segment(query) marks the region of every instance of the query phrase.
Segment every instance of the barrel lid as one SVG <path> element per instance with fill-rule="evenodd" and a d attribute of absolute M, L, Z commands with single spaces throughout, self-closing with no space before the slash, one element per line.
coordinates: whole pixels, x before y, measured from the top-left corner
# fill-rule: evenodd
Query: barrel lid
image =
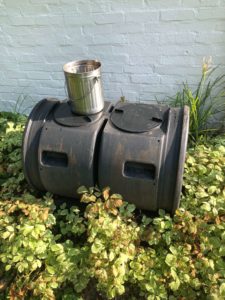
<path fill-rule="evenodd" d="M 113 125 L 122 130 L 127 132 L 136 133 L 142 133 L 147 132 L 153 129 L 160 126 L 163 122 L 165 118 L 165 112 L 168 110 L 168 106 L 155 105 L 135 103 L 130 103 L 126 104 L 122 103 L 118 103 L 113 111 L 111 115 L 111 121 Z"/>
<path fill-rule="evenodd" d="M 54 118 L 55 120 L 58 124 L 70 127 L 77 127 L 89 125 L 95 122 L 101 118 L 102 114 L 102 112 L 98 113 L 94 115 L 90 115 L 86 116 L 82 115 L 78 115 L 72 112 L 71 107 L 70 101 L 66 101 L 68 102 L 61 103 L 55 108 L 54 113 Z"/>

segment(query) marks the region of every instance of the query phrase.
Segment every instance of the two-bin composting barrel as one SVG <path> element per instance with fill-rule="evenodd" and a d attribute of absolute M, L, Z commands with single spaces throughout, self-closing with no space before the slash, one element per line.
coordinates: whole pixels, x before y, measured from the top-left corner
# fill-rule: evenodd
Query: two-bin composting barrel
<path fill-rule="evenodd" d="M 60 101 L 56 99 L 45 99 L 39 102 L 33 109 L 28 119 L 24 135 L 23 146 L 23 166 L 26 179 L 36 189 L 67 197 L 78 198 L 77 191 L 78 187 L 82 185 L 89 187 L 97 185 L 101 188 L 109 185 L 113 192 L 122 194 L 125 200 L 134 204 L 138 207 L 147 210 L 156 211 L 161 208 L 173 213 L 178 206 L 182 184 L 182 179 L 188 133 L 189 112 L 187 107 L 181 108 L 170 108 L 166 106 L 120 102 L 115 105 L 104 101 L 101 89 L 100 72 L 100 64 L 96 61 L 81 61 L 67 64 L 64 69 L 69 97 L 68 101 Z"/>

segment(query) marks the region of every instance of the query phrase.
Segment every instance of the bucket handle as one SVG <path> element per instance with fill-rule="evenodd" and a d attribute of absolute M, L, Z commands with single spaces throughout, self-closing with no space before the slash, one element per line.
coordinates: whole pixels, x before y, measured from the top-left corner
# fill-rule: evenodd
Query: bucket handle
<path fill-rule="evenodd" d="M 76 101 L 78 101 L 84 98 L 91 93 L 94 87 L 94 85 L 85 95 L 80 98 L 73 99 Z M 67 98 L 70 100 L 69 97 L 68 93 L 68 89 L 66 87 L 67 83 L 66 85 L 66 81 L 65 79 L 64 87 Z M 97 80 L 95 81 L 100 80 L 98 79 L 102 76 L 100 75 L 96 76 L 95 77 L 94 75 L 93 80 Z M 93 76 L 91 76 L 83 78 L 84 79 L 92 77 Z"/>

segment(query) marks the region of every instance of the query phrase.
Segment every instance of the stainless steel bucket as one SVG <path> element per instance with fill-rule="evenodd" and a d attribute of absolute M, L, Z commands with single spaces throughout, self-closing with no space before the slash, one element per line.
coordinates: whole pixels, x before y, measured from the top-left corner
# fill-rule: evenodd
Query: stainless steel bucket
<path fill-rule="evenodd" d="M 102 88 L 101 77 L 101 63 L 96 60 L 81 60 L 79 61 L 74 61 L 67 63 L 63 66 L 68 94 L 69 100 L 71 101 L 72 111 L 77 114 L 85 115 L 89 115 L 97 113 L 104 109 L 104 101 Z"/>

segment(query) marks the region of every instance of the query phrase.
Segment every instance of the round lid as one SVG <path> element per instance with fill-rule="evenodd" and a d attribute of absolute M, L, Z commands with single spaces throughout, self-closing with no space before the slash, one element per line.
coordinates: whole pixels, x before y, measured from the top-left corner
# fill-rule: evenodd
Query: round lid
<path fill-rule="evenodd" d="M 163 107 L 159 105 L 140 104 L 132 103 L 124 104 L 118 103 L 115 108 L 111 115 L 111 121 L 113 125 L 120 129 L 124 131 L 135 133 L 140 133 L 147 132 L 156 127 L 160 126 L 162 124 L 164 117 L 164 113 L 169 108 L 165 106 Z"/>
<path fill-rule="evenodd" d="M 98 113 L 94 115 L 84 116 L 85 115 L 80 115 L 73 113 L 71 109 L 71 105 L 69 101 L 61 103 L 55 108 L 54 113 L 54 118 L 57 123 L 65 126 L 72 127 L 78 127 L 88 125 L 98 120 L 102 116 L 102 112 Z"/>
<path fill-rule="evenodd" d="M 101 63 L 99 61 L 95 60 L 79 60 L 77 61 L 73 61 L 66 63 L 63 67 L 64 72 L 72 74 L 81 74 L 85 73 L 86 74 L 91 73 L 92 75 L 92 72 L 100 68 L 101 67 Z"/>

